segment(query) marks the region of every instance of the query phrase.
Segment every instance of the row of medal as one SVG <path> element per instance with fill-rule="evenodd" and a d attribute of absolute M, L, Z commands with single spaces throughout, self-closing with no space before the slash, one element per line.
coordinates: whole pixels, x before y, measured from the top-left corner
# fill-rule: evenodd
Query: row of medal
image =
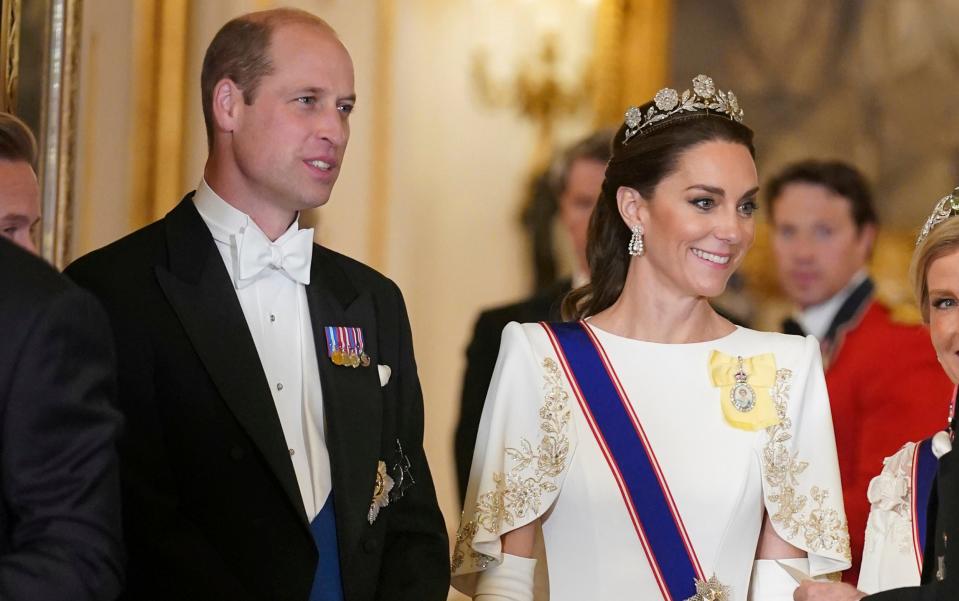
<path fill-rule="evenodd" d="M 367 368 L 370 364 L 370 359 L 364 348 L 364 340 L 361 327 L 326 326 L 325 331 L 328 351 L 328 355 L 333 363 L 338 366 L 347 366 L 355 368 L 362 366 Z"/>

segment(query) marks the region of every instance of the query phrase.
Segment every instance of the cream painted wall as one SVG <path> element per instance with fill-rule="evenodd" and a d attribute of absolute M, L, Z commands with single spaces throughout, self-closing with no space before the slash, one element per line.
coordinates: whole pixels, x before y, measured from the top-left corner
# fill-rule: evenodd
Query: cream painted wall
<path fill-rule="evenodd" d="M 330 202 L 319 211 L 318 239 L 325 245 L 363 261 L 371 261 L 368 225 L 374 206 L 386 206 L 383 272 L 402 287 L 409 309 L 425 403 L 427 432 L 425 442 L 442 508 L 452 535 L 459 518 L 452 453 L 452 434 L 457 415 L 465 346 L 480 308 L 525 296 L 530 277 L 522 234 L 516 224 L 536 129 L 510 111 L 481 105 L 469 74 L 473 53 L 481 44 L 492 48 L 495 75 L 508 77 L 512 45 L 528 44 L 529 30 L 520 24 L 530 3 L 469 0 L 394 0 L 393 49 L 384 56 L 375 31 L 384 0 L 301 0 L 290 3 L 325 17 L 337 30 L 354 58 L 358 99 L 346 161 Z M 130 13 L 111 0 L 85 0 L 82 104 L 78 248 L 82 253 L 128 233 L 130 132 L 135 114 L 130 104 L 133 37 Z M 201 174 L 206 151 L 198 86 L 202 54 L 218 27 L 236 14 L 274 4 L 266 0 L 206 0 L 191 3 L 188 59 L 187 138 L 184 148 L 182 192 L 193 188 Z M 388 144 L 385 198 L 373 200 L 374 145 Z M 591 0 L 555 0 L 577 14 L 579 38 L 567 46 L 589 45 L 582 33 L 591 27 L 580 22 L 595 3 Z M 393 102 L 388 104 L 374 96 L 377 60 L 387 60 Z M 557 138 L 566 142 L 588 130 L 589 116 L 585 113 L 559 124 Z M 386 113 L 389 132 L 373 131 L 373 117 Z"/>
<path fill-rule="evenodd" d="M 134 115 L 133 92 L 129 82 L 133 79 L 133 3 L 91 0 L 83 3 L 79 83 L 76 179 L 73 238 L 70 255 L 75 257 L 111 242 L 130 229 L 130 175 L 133 163 L 130 145 Z"/>

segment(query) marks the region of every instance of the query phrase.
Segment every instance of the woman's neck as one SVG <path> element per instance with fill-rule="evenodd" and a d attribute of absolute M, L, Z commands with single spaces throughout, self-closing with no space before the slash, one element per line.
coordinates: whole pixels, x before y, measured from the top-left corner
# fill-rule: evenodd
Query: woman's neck
<path fill-rule="evenodd" d="M 679 294 L 668 282 L 644 282 L 635 270 L 630 270 L 621 294 L 611 306 L 592 317 L 589 322 L 606 331 L 624 337 L 660 343 L 684 343 L 701 342 L 720 338 L 732 332 L 736 326 L 720 316 L 714 311 L 705 297 Z"/>

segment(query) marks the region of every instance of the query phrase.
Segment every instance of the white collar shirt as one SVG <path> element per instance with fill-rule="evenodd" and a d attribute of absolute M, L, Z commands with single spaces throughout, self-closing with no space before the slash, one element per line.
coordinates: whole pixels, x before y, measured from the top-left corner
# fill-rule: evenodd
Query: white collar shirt
<path fill-rule="evenodd" d="M 800 311 L 795 314 L 794 318 L 801 327 L 804 333 L 813 335 L 822 342 L 838 312 L 844 303 L 856 289 L 868 276 L 864 270 L 859 270 L 851 279 L 849 283 L 831 298 L 823 302 Z"/>
<path fill-rule="evenodd" d="M 311 521 L 322 508 L 331 490 L 331 479 L 328 452 L 326 448 L 322 390 L 305 285 L 297 281 L 282 269 L 266 268 L 250 283 L 233 284 L 267 379 L 289 452 L 306 514 Z M 245 235 L 265 236 L 251 218 L 222 199 L 202 180 L 197 188 L 193 202 L 212 235 L 232 281 L 237 282 L 239 252 Z M 298 223 L 294 221 L 286 232 L 271 245 L 280 245 L 300 232 Z"/>

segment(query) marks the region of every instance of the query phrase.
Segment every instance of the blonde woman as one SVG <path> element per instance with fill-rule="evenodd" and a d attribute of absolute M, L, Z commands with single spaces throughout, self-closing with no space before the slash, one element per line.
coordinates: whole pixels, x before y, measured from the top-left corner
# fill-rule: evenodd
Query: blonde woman
<path fill-rule="evenodd" d="M 918 443 L 908 443 L 894 455 L 885 460 L 882 472 L 870 485 L 869 492 L 872 507 L 866 529 L 865 548 L 858 590 L 849 585 L 804 584 L 796 594 L 796 601 L 914 601 L 959 599 L 959 579 L 952 572 L 959 569 L 959 467 L 956 453 L 951 452 L 956 422 L 954 400 L 946 418 L 948 402 L 943 398 L 943 423 L 948 429 Z M 959 218 L 959 187 L 939 201 L 920 234 L 913 259 L 911 273 L 917 300 L 943 370 L 953 383 L 959 384 Z"/>

